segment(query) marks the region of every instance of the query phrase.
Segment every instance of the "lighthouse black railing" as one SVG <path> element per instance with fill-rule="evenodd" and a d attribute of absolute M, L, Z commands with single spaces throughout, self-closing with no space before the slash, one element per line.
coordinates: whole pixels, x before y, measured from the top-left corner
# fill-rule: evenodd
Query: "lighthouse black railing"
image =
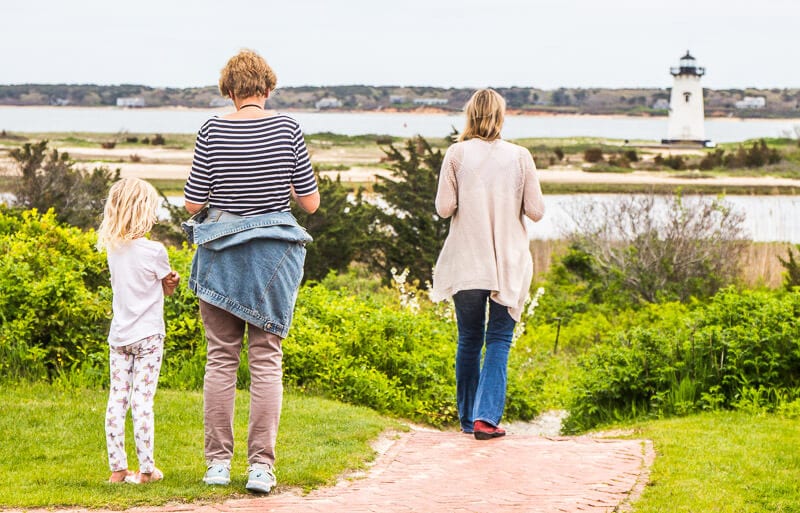
<path fill-rule="evenodd" d="M 705 74 L 705 67 L 671 67 L 669 72 L 673 75 L 696 75 L 700 76 Z"/>

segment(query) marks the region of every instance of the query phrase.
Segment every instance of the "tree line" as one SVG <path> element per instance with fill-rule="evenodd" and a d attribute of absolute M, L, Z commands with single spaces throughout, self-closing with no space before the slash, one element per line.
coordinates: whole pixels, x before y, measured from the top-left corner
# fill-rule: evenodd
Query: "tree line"
<path fill-rule="evenodd" d="M 136 97 L 142 99 L 146 107 L 180 106 L 194 108 L 218 107 L 225 104 L 225 99 L 220 97 L 216 86 L 185 88 L 160 88 L 131 84 L 109 85 L 83 84 L 16 84 L 12 85 L 0 85 L 0 105 L 41 105 L 116 106 L 118 98 Z M 431 107 L 416 101 L 436 99 L 447 102 L 432 107 L 459 112 L 473 91 L 467 88 L 455 88 L 343 85 L 328 86 L 278 87 L 268 102 L 272 107 L 282 109 L 316 109 L 319 101 L 326 98 L 334 98 L 339 101 L 324 108 L 352 110 L 367 110 L 390 109 L 407 110 Z M 588 114 L 666 115 L 665 103 L 669 98 L 669 88 L 559 88 L 550 90 L 534 87 L 495 87 L 506 99 L 510 109 L 525 111 Z M 703 89 L 707 116 L 720 116 L 732 114 L 748 117 L 797 117 L 800 110 L 800 88 L 747 89 Z M 759 109 L 737 109 L 735 104 L 746 96 L 765 97 L 766 107 Z"/>

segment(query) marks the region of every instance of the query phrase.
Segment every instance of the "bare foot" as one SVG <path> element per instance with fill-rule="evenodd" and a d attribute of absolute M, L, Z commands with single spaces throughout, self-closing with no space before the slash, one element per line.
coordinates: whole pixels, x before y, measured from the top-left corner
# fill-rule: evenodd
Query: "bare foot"
<path fill-rule="evenodd" d="M 125 482 L 131 484 L 142 484 L 150 482 L 160 481 L 164 478 L 163 474 L 159 469 L 155 469 L 153 472 L 149 473 L 136 472 L 124 478 Z"/>
<path fill-rule="evenodd" d="M 109 483 L 121 483 L 125 481 L 126 477 L 133 475 L 133 471 L 127 470 L 113 471 L 108 480 Z"/>

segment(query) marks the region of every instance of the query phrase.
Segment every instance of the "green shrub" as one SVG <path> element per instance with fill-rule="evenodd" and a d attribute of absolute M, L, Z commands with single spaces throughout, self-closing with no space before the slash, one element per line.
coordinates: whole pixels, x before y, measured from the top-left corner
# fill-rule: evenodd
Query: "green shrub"
<path fill-rule="evenodd" d="M 437 424 L 452 422 L 455 418 L 454 380 L 455 326 L 442 320 L 430 308 L 417 312 L 373 298 L 357 297 L 346 290 L 332 291 L 319 284 L 311 284 L 303 287 L 299 296 L 291 333 L 284 343 L 284 374 L 287 383 L 324 394 L 349 403 L 365 405 L 375 409 Z"/>
<path fill-rule="evenodd" d="M 396 282 L 396 290 L 381 287 L 379 277 L 358 276 L 356 270 L 345 276 L 331 275 L 322 282 L 309 282 L 300 288 L 292 329 L 283 346 L 285 382 L 290 385 L 384 412 L 436 425 L 450 424 L 456 421 L 454 360 L 457 336 L 455 324 L 446 304 L 431 304 L 412 284 Z M 0 208 L 0 383 L 15 381 L 56 381 L 66 385 L 86 387 L 108 386 L 108 349 L 106 341 L 111 313 L 111 293 L 106 257 L 95 250 L 96 234 L 58 223 L 52 211 L 42 215 L 34 211 L 19 213 Z M 193 250 L 187 245 L 168 248 L 171 263 L 184 279 L 174 295 L 165 299 L 166 340 L 160 387 L 179 389 L 201 389 L 207 350 L 195 295 L 186 287 Z M 544 405 L 540 392 L 548 369 L 557 368 L 558 362 L 548 360 L 545 352 L 537 355 L 533 366 L 526 352 L 520 349 L 509 376 L 507 418 L 531 419 Z M 249 387 L 246 354 L 244 350 L 236 386 Z M 529 338 L 537 332 L 531 326 Z"/>
<path fill-rule="evenodd" d="M 108 374 L 107 337 L 111 315 L 111 292 L 106 257 L 95 249 L 96 236 L 93 231 L 85 232 L 58 222 L 53 211 L 41 214 L 34 210 L 18 213 L 0 208 L 0 349 L 0 381 L 16 380 L 61 380 L 77 385 L 98 386 L 106 383 Z M 195 296 L 186 288 L 185 282 L 164 302 L 167 331 L 162 382 L 165 386 L 179 388 L 198 388 L 202 382 L 205 349 Z M 174 268 L 187 280 L 192 253 L 188 248 L 179 249 L 169 248 L 170 259 Z"/>
<path fill-rule="evenodd" d="M 105 259 L 93 248 L 94 236 L 58 223 L 52 209 L 43 215 L 34 210 L 16 214 L 0 208 L 0 322 L 0 376 L 6 379 L 50 379 L 73 368 L 89 365 L 94 369 L 105 340 L 110 297 Z"/>
<path fill-rule="evenodd" d="M 581 357 L 573 384 L 574 390 L 565 427 L 568 432 L 582 431 L 603 423 L 646 415 L 666 416 L 707 409 L 730 408 L 750 411 L 785 410 L 787 405 L 800 398 L 800 322 L 800 292 L 737 291 L 730 288 L 721 291 L 705 304 L 696 304 L 691 311 L 682 311 L 682 307 L 661 305 L 662 312 L 639 327 L 621 330 L 613 339 L 598 344 Z"/>
<path fill-rule="evenodd" d="M 604 160 L 602 148 L 596 147 L 591 148 L 587 148 L 584 152 L 584 161 L 591 163 L 595 163 L 600 162 Z"/>
<path fill-rule="evenodd" d="M 654 163 L 659 166 L 665 166 L 670 168 L 674 170 L 682 170 L 686 169 L 687 165 L 685 160 L 683 156 L 679 155 L 669 155 L 666 157 L 662 157 L 659 153 L 654 159 Z"/>

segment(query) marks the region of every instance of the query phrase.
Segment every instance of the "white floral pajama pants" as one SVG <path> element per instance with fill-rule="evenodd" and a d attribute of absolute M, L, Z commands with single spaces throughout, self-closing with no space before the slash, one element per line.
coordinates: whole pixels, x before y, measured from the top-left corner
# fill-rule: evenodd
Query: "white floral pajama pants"
<path fill-rule="evenodd" d="M 125 429 L 127 412 L 130 407 L 132 414 L 134 438 L 140 473 L 150 473 L 155 469 L 154 456 L 154 421 L 153 406 L 163 354 L 163 335 L 154 335 L 123 347 L 110 347 L 110 386 L 105 425 L 109 465 L 112 472 L 128 469 L 125 447 Z"/>

